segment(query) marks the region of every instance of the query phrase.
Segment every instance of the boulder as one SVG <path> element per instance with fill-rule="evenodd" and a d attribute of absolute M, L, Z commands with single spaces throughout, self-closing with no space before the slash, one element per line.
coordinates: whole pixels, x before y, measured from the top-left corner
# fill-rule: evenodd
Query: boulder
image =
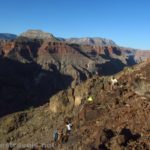
<path fill-rule="evenodd" d="M 49 107 L 51 112 L 56 113 L 63 113 L 68 112 L 72 110 L 74 106 L 74 101 L 72 97 L 68 95 L 72 94 L 71 93 L 71 91 L 68 91 L 68 94 L 66 91 L 62 91 L 60 92 L 56 95 L 53 96 L 50 100 L 50 102 Z"/>
<path fill-rule="evenodd" d="M 80 96 L 76 96 L 75 99 L 75 105 L 76 107 L 80 105 L 82 101 L 82 97 Z"/>

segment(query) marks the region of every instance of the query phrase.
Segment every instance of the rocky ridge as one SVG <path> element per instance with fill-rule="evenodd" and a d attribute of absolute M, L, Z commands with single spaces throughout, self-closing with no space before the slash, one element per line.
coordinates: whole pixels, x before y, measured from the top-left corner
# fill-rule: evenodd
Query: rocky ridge
<path fill-rule="evenodd" d="M 31 30 L 28 30 L 25 32 L 21 34 L 20 35 L 20 36 L 33 39 L 44 39 L 42 40 L 50 39 L 56 41 L 58 40 L 52 35 L 53 34 L 46 32 L 41 31 L 43 30 L 35 30 L 29 29 Z"/>
<path fill-rule="evenodd" d="M 81 149 L 92 150 L 90 149 L 100 150 L 109 149 L 114 150 L 119 149 L 128 150 L 133 149 L 148 150 L 150 147 L 149 137 L 150 139 L 150 130 L 149 132 L 150 122 L 149 117 L 150 109 L 149 111 L 150 104 L 149 97 L 150 99 L 149 90 L 150 80 L 149 76 L 150 72 L 149 67 L 150 62 L 143 63 L 132 68 L 127 68 L 115 76 L 119 80 L 119 85 L 115 87 L 115 89 L 111 90 L 109 85 L 110 77 L 100 77 L 96 76 L 75 87 L 60 92 L 50 98 L 49 103 L 37 108 L 32 108 L 28 110 L 12 114 L 1 118 L 0 123 L 0 141 L 4 143 L 21 143 L 25 144 L 30 143 L 36 143 L 34 147 L 42 147 L 42 143 L 44 143 L 47 150 L 54 149 L 71 150 Z M 52 138 L 53 130 L 57 128 L 65 128 L 64 121 L 66 117 L 70 117 L 73 124 L 73 128 L 68 140 L 62 144 L 62 148 L 60 145 L 53 147 Z M 87 98 L 90 94 L 94 100 L 92 104 L 86 103 Z M 18 145 L 16 144 L 12 150 L 18 149 Z M 25 149 L 33 149 L 31 148 L 26 147 Z"/>
<path fill-rule="evenodd" d="M 69 38 L 65 39 L 61 38 L 59 39 L 62 40 L 68 43 L 72 43 L 82 45 L 88 45 L 95 46 L 93 45 L 100 46 L 117 46 L 115 42 L 111 40 L 103 38 L 96 37 L 90 38 L 92 37 L 87 37 L 83 38 Z"/>

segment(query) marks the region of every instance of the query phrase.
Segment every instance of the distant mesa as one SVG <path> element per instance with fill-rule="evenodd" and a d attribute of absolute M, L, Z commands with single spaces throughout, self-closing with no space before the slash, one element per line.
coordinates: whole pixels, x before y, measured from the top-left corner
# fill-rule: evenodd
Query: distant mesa
<path fill-rule="evenodd" d="M 86 37 L 82 38 L 69 38 L 64 40 L 68 43 L 73 43 L 81 45 L 88 45 L 95 46 L 93 45 L 100 46 L 117 46 L 117 44 L 113 41 L 112 40 L 98 37 L 90 38 L 92 37 Z"/>
<path fill-rule="evenodd" d="M 31 39 L 41 39 L 46 40 L 48 39 L 52 41 L 58 41 L 65 42 L 71 44 L 85 45 L 96 46 L 117 46 L 117 44 L 113 41 L 111 39 L 107 39 L 98 37 L 92 37 L 94 38 L 90 37 L 76 38 L 66 38 L 56 37 L 52 34 L 48 32 L 45 32 L 41 30 L 36 30 L 31 29 L 27 30 L 27 31 L 20 34 L 19 37 L 25 37 Z M 0 39 L 7 40 L 16 39 L 17 37 L 17 35 L 6 33 L 0 33 Z"/>
<path fill-rule="evenodd" d="M 21 34 L 20 35 L 20 36 L 25 37 L 32 39 L 45 39 L 43 40 L 50 39 L 56 41 L 58 41 L 58 39 L 52 35 L 53 34 L 46 32 L 41 31 L 43 30 L 35 30 L 29 29 L 31 30 L 28 30 L 25 32 Z"/>
<path fill-rule="evenodd" d="M 0 39 L 3 40 L 10 40 L 18 38 L 17 37 L 17 35 L 8 33 L 0 33 Z"/>
<path fill-rule="evenodd" d="M 69 43 L 74 44 L 84 45 L 97 46 L 117 46 L 117 44 L 113 41 L 112 40 L 98 37 L 90 38 L 92 37 L 76 38 L 65 38 L 67 39 L 63 38 L 56 37 L 52 34 L 47 32 L 45 32 L 41 30 L 35 30 L 29 29 L 31 30 L 28 30 L 20 35 L 21 36 L 33 39 L 52 39 L 50 40 L 65 42 L 71 44 Z"/>

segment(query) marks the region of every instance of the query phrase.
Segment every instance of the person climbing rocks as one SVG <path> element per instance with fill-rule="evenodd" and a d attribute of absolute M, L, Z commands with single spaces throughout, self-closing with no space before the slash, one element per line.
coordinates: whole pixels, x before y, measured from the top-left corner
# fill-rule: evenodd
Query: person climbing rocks
<path fill-rule="evenodd" d="M 67 129 L 66 134 L 69 135 L 70 135 L 70 134 L 72 127 L 72 123 L 68 121 L 67 123 L 66 121 L 66 127 Z"/>
<path fill-rule="evenodd" d="M 93 101 L 93 97 L 91 96 L 89 96 L 87 100 L 88 103 L 92 103 Z"/>
<path fill-rule="evenodd" d="M 68 141 L 71 130 L 72 124 L 66 121 L 65 120 L 65 125 L 66 127 L 64 129 L 62 141 L 65 143 Z"/>
<path fill-rule="evenodd" d="M 58 138 L 58 129 L 55 129 L 53 133 L 53 138 L 54 142 L 57 142 Z"/>
<path fill-rule="evenodd" d="M 118 80 L 113 76 L 111 79 L 111 90 L 113 90 L 116 84 L 117 85 L 118 84 Z"/>
<path fill-rule="evenodd" d="M 59 144 L 61 148 L 62 146 L 63 134 L 63 129 L 59 129 L 58 132 L 58 141 L 57 139 L 58 146 Z"/>

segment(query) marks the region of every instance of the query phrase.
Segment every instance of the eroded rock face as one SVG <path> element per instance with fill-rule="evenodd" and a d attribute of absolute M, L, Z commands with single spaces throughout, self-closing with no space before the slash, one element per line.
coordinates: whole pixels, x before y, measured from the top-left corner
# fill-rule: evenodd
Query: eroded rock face
<path fill-rule="evenodd" d="M 50 39 L 55 41 L 56 39 L 52 34 L 45 32 L 44 32 L 41 30 L 27 30 L 27 31 L 21 34 L 20 36 L 33 39 L 42 39 L 47 40 L 45 39 Z"/>
<path fill-rule="evenodd" d="M 71 111 L 73 109 L 74 105 L 74 98 L 71 96 L 73 96 L 72 94 L 72 90 L 70 90 L 66 92 L 65 91 L 61 92 L 56 96 L 54 96 L 50 99 L 50 103 L 49 107 L 51 112 L 54 113 L 58 113 L 56 114 L 63 113 L 67 113 Z"/>
<path fill-rule="evenodd" d="M 76 81 L 77 82 L 73 84 L 79 83 L 83 80 L 85 80 L 91 76 L 95 74 L 100 75 L 110 75 L 118 72 L 122 70 L 125 66 L 132 65 L 136 64 L 137 60 L 134 59 L 135 52 L 129 49 L 129 50 L 115 46 L 108 46 L 86 45 L 68 44 L 63 41 L 53 40 L 54 37 L 49 38 L 45 39 L 40 39 L 36 38 L 37 34 L 46 35 L 41 31 L 30 31 L 25 33 L 29 36 L 22 37 L 18 37 L 15 41 L 0 41 L 0 46 L 1 52 L 5 58 L 6 57 L 16 60 L 23 63 L 34 62 L 42 66 L 43 69 L 50 70 L 54 70 L 56 69 L 62 73 L 71 74 Z M 33 38 L 30 37 L 30 34 L 34 34 Z M 35 36 L 36 39 L 34 39 L 34 35 Z"/>
<path fill-rule="evenodd" d="M 36 60 L 38 49 L 40 46 L 42 42 L 43 41 L 39 40 L 28 39 L 24 37 L 20 37 L 15 40 L 13 41 L 5 41 L 1 42 L 1 49 L 3 53 L 4 57 L 6 57 L 10 59 L 16 60 L 17 61 L 26 63 L 29 62 L 33 62 L 35 58 Z"/>
<path fill-rule="evenodd" d="M 64 39 L 66 42 L 71 43 L 82 45 L 89 45 L 94 46 L 92 45 L 101 46 L 116 46 L 115 42 L 111 40 L 102 38 L 94 38 L 86 37 L 84 38 L 74 38 Z"/>
<path fill-rule="evenodd" d="M 138 50 L 140 51 L 136 51 L 135 54 L 135 59 L 137 62 L 141 62 L 147 59 L 149 59 L 149 50 L 143 50 L 145 51 Z"/>

